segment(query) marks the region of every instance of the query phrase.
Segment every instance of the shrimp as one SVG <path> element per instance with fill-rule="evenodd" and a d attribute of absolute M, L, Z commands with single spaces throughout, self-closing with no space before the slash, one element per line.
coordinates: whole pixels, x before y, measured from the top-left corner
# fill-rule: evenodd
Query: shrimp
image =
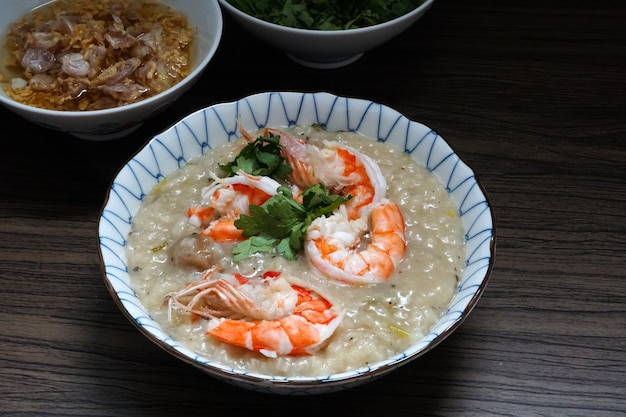
<path fill-rule="evenodd" d="M 319 217 L 308 228 L 305 241 L 305 253 L 311 265 L 326 276 L 341 282 L 356 284 L 374 284 L 387 280 L 403 257 L 406 249 L 405 224 L 399 206 L 385 198 L 371 210 L 371 231 L 369 235 L 369 242 L 363 250 L 358 249 L 368 227 L 367 221 L 362 218 L 350 220 L 346 209 L 342 206 L 327 218 Z"/>
<path fill-rule="evenodd" d="M 247 278 L 239 274 L 228 274 L 217 272 L 215 267 L 206 271 L 201 280 L 176 293 L 168 295 L 170 313 L 175 306 L 209 320 L 209 325 L 206 333 L 226 343 L 251 350 L 272 358 L 285 355 L 310 355 L 324 347 L 343 318 L 343 313 L 338 312 L 330 301 L 313 291 L 302 286 L 290 284 L 278 271 L 267 271 L 260 277 Z"/>
<path fill-rule="evenodd" d="M 302 189 L 320 182 L 334 192 L 345 196 L 349 195 L 353 197 L 346 203 L 350 220 L 362 217 L 367 217 L 372 207 L 378 203 L 385 197 L 387 185 L 379 166 L 372 159 L 353 148 L 334 141 L 325 141 L 323 149 L 301 140 L 283 131 L 272 128 L 266 128 L 262 131 L 265 136 L 272 135 L 280 135 L 280 143 L 283 148 L 283 155 L 292 168 L 292 172 L 287 179 Z M 248 141 L 252 140 L 251 135 L 240 129 L 243 135 Z"/>
<path fill-rule="evenodd" d="M 200 234 L 210 237 L 218 242 L 238 241 L 243 240 L 242 231 L 236 228 L 234 221 L 238 219 L 241 214 L 248 214 L 250 204 L 261 205 L 273 195 L 275 195 L 280 184 L 271 178 L 251 175 L 240 171 L 236 176 L 224 178 L 215 177 L 215 182 L 202 190 L 202 198 L 209 204 L 189 207 L 187 212 L 190 224 L 204 229 Z"/>

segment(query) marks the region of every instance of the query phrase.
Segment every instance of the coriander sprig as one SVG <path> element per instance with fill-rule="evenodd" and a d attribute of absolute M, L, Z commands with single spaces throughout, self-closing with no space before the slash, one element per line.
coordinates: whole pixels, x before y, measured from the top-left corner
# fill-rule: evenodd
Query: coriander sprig
<path fill-rule="evenodd" d="M 302 192 L 302 203 L 298 202 L 294 197 L 290 188 L 282 186 L 278 188 L 278 193 L 270 198 L 260 206 L 250 205 L 250 215 L 241 214 L 234 223 L 237 228 L 243 231 L 243 236 L 249 238 L 239 243 L 233 248 L 234 261 L 238 262 L 256 253 L 265 252 L 275 252 L 291 260 L 297 258 L 299 252 L 302 248 L 306 232 L 312 221 L 318 217 L 332 213 L 338 206 L 351 198 L 350 196 L 333 195 L 323 184 L 316 184 L 309 187 Z"/>
<path fill-rule="evenodd" d="M 271 176 L 279 179 L 283 179 L 292 172 L 292 168 L 285 160 L 281 153 L 282 147 L 279 142 L 281 136 L 273 135 L 260 136 L 255 140 L 245 146 L 234 160 L 228 163 L 219 165 L 221 169 L 229 175 L 234 175 L 240 171 L 253 175 L 260 176 Z"/>

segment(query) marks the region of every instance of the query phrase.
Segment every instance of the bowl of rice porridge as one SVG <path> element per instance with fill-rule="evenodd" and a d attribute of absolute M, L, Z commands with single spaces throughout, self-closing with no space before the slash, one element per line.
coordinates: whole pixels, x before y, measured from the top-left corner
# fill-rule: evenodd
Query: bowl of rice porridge
<path fill-rule="evenodd" d="M 479 300 L 487 284 L 495 257 L 495 226 L 492 208 L 476 175 L 435 131 L 384 105 L 362 99 L 342 97 L 327 93 L 265 92 L 195 111 L 152 139 L 124 165 L 113 180 L 99 219 L 99 251 L 105 283 L 118 307 L 147 338 L 172 355 L 214 377 L 243 388 L 270 393 L 304 395 L 328 393 L 350 388 L 383 376 L 428 352 L 458 328 Z"/>

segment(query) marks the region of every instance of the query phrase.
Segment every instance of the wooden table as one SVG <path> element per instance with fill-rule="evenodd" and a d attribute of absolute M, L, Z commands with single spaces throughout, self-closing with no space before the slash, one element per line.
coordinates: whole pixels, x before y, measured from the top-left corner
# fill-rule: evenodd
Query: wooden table
<path fill-rule="evenodd" d="M 2 125 L 0 200 L 0 414 L 15 416 L 326 416 L 506 415 L 511 416 L 626 416 L 626 29 L 626 3 L 622 0 L 527 0 L 522 2 L 438 0 L 427 14 L 409 30 L 348 67 L 334 70 L 304 69 L 256 39 L 226 16 L 223 44 L 198 85 L 162 115 L 149 121 L 130 137 L 112 142 L 87 142 L 41 128 L 0 109 Z M 433 351 L 380 380 L 341 393 L 314 397 L 272 397 L 231 387 L 182 363 L 145 339 L 115 306 L 103 283 L 98 256 L 97 222 L 107 189 L 116 172 L 147 140 L 197 108 L 267 90 L 323 91 L 379 101 L 435 129 L 480 176 L 497 216 L 497 257 L 488 287 L 474 311 L 458 330 Z"/>

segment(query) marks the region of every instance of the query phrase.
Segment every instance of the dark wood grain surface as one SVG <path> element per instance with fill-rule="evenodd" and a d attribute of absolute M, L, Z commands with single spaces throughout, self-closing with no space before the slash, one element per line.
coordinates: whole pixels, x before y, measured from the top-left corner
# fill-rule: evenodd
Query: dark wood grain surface
<path fill-rule="evenodd" d="M 0 416 L 358 416 L 490 416 L 626 416 L 626 1 L 536 0 L 517 1 L 475 0 L 438 0 L 427 14 L 408 31 L 348 67 L 329 71 L 303 68 L 254 38 L 226 16 L 222 46 L 197 86 L 172 107 L 125 139 L 101 143 L 83 141 L 30 124 L 1 108 L 0 187 Z M 314 397 L 274 397 L 245 391 L 220 382 L 179 361 L 145 339 L 117 308 L 103 283 L 97 249 L 97 220 L 108 186 L 119 168 L 152 136 L 198 108 L 268 90 L 321 91 L 379 101 L 436 130 L 478 174 L 490 198 L 497 218 L 497 258 L 488 287 L 474 311 L 458 330 L 433 351 L 379 380 L 341 393 Z"/>

